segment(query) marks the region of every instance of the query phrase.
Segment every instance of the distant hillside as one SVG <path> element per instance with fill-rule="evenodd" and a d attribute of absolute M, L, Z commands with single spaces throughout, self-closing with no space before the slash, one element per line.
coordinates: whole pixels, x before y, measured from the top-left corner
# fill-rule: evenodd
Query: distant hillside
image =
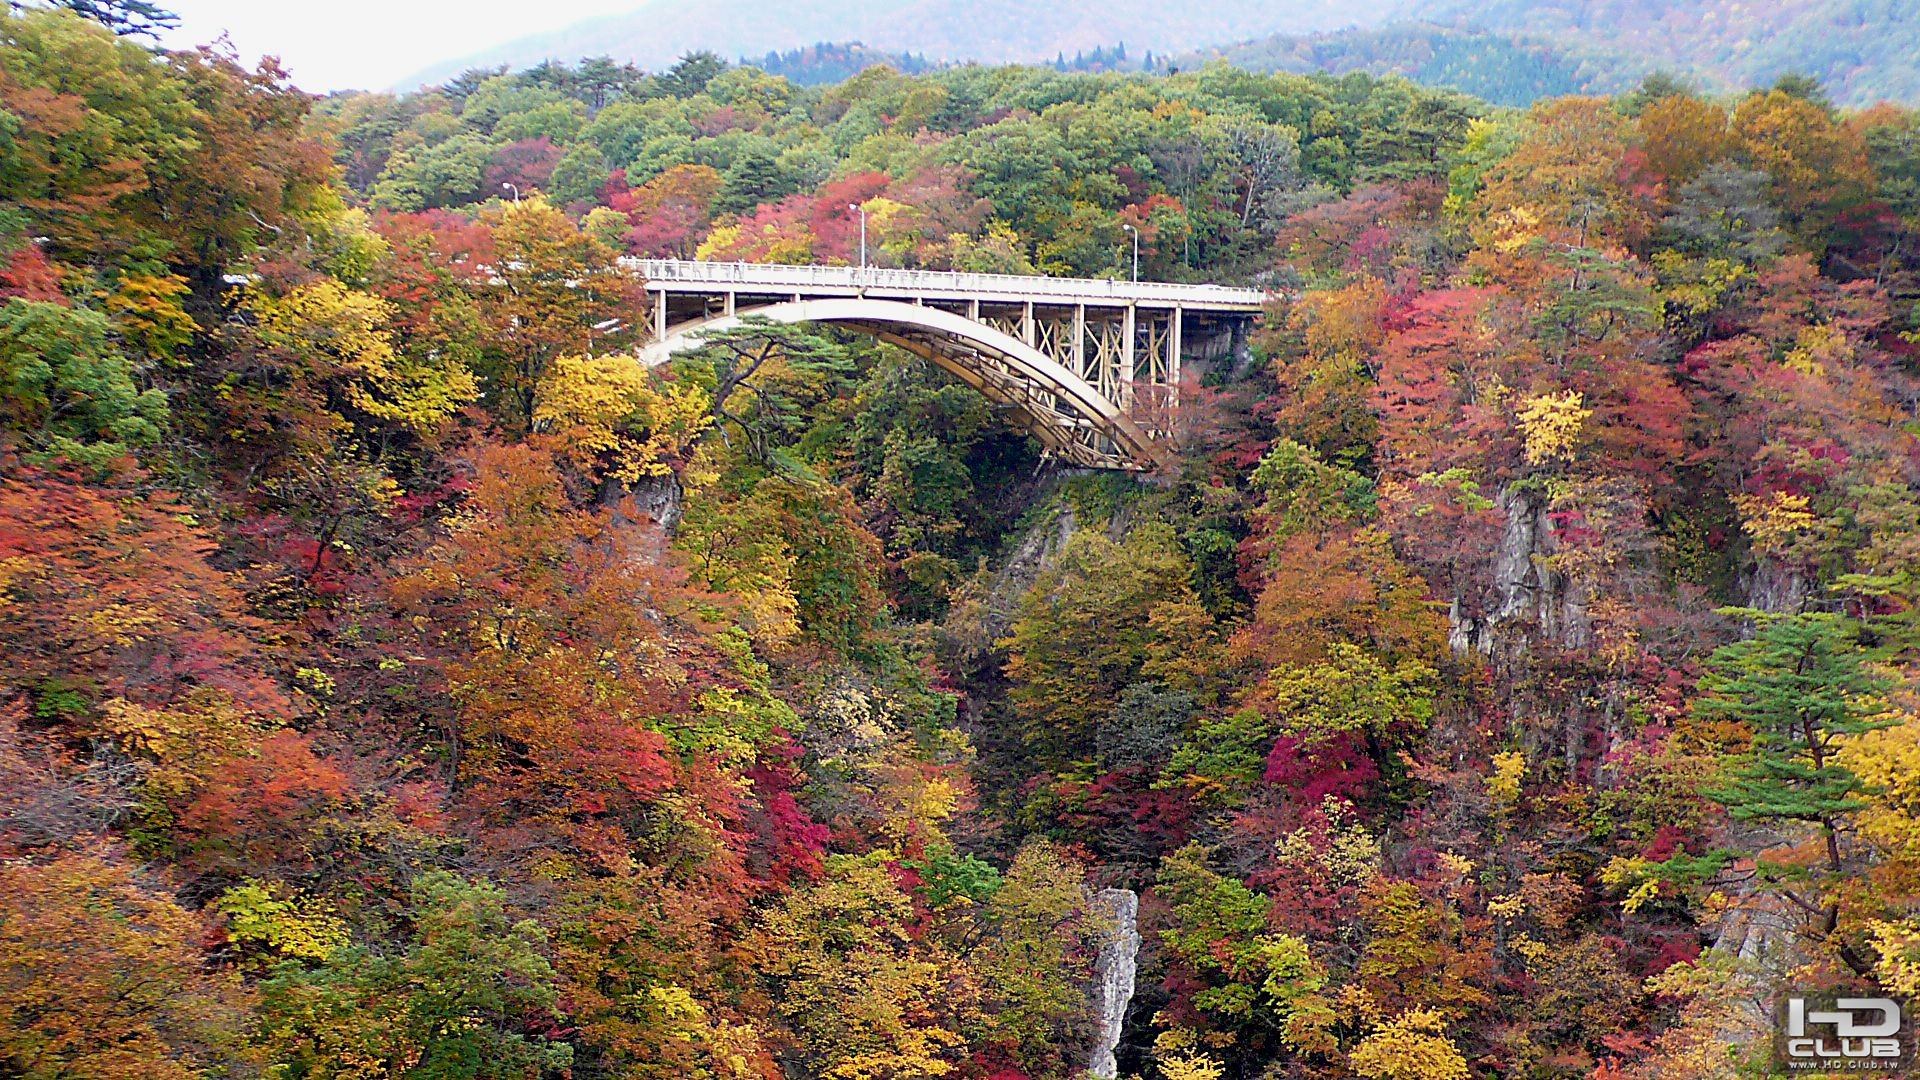
<path fill-rule="evenodd" d="M 1242 44 L 1190 53 L 1166 62 L 1161 68 L 1185 68 L 1217 58 L 1254 71 L 1326 72 L 1340 74 L 1357 71 L 1379 76 L 1400 75 L 1422 84 L 1456 89 L 1499 104 L 1524 105 L 1540 98 L 1570 94 L 1617 92 L 1634 84 L 1650 68 L 1625 55 L 1573 48 L 1542 36 L 1494 32 L 1410 21 L 1375 29 L 1356 29 L 1309 35 L 1278 35 Z"/>
<path fill-rule="evenodd" d="M 760 58 L 742 57 L 739 64 L 750 65 L 803 86 L 826 86 L 841 82 L 873 66 L 884 65 L 909 76 L 948 67 L 952 61 L 934 61 L 919 53 L 882 51 L 858 42 L 829 43 L 824 42 L 796 49 L 768 52 Z M 1058 71 L 1090 73 L 1165 68 L 1150 52 L 1130 54 L 1123 41 L 1110 46 L 1078 51 L 1069 56 L 1062 50 L 1045 64 Z"/>
<path fill-rule="evenodd" d="M 838 83 L 875 65 L 885 65 L 906 74 L 919 74 L 939 66 L 918 54 L 890 52 L 871 48 L 859 42 L 831 43 L 822 42 L 802 48 L 768 52 L 760 58 L 744 57 L 739 61 L 804 86 L 820 86 Z"/>
<path fill-rule="evenodd" d="M 1920 3 L 1913 0 L 1532 0 L 1412 0 L 1402 11 L 1408 21 L 1318 34 L 1284 34 L 1193 54 L 1187 62 L 1214 55 L 1257 70 L 1320 70 L 1402 74 L 1419 81 L 1453 87 L 1513 105 L 1553 94 L 1614 91 L 1659 68 L 1691 76 L 1710 90 L 1768 84 L 1790 71 L 1816 76 L 1838 104 L 1863 105 L 1879 100 L 1920 102 Z"/>
<path fill-rule="evenodd" d="M 1406 0 L 1222 0 L 1204 5 L 1167 4 L 1153 0 L 910 0 L 712 0 L 692 5 L 681 0 L 641 0 L 631 14 L 598 18 L 514 41 L 489 51 L 434 66 L 403 82 L 402 88 L 442 81 L 468 68 L 506 65 L 521 69 L 548 59 L 568 61 L 601 54 L 658 71 L 689 50 L 706 49 L 727 57 L 758 57 L 822 41 L 860 42 L 882 53 L 914 53 L 930 61 L 1045 62 L 1125 41 L 1130 49 L 1162 55 L 1279 33 L 1297 34 L 1379 23 L 1397 13 Z"/>
<path fill-rule="evenodd" d="M 1613 92 L 1660 68 L 1691 76 L 1709 90 L 1768 84 L 1789 71 L 1817 76 L 1838 103 L 1859 105 L 1882 99 L 1920 103 L 1920 0 L 1291 0 L 1222 0 L 1204 5 L 1171 5 L 1148 0 L 727 0 L 643 0 L 633 13 L 581 22 L 423 71 L 403 86 L 442 81 L 470 67 L 515 67 L 601 55 L 657 71 L 696 48 L 772 65 L 802 82 L 829 82 L 876 62 L 910 58 L 910 67 L 966 61 L 1048 63 L 1124 42 L 1135 57 L 1159 56 L 1162 70 L 1220 57 L 1254 70 L 1390 73 L 1516 105 L 1555 94 Z M 819 40 L 865 44 L 804 47 Z"/>
<path fill-rule="evenodd" d="M 1920 4 L 1912 0 L 1606 0 L 1421 0 L 1420 15 L 1434 20 L 1538 34 L 1579 46 L 1603 45 L 1674 68 L 1692 70 L 1713 80 L 1743 87 L 1770 82 L 1791 71 L 1818 77 L 1837 102 L 1857 105 L 1879 100 L 1920 101 Z"/>

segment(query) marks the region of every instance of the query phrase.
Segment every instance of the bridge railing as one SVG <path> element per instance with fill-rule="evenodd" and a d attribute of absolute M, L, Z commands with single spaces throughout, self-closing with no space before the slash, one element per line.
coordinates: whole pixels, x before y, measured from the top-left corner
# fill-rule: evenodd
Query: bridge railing
<path fill-rule="evenodd" d="M 829 265 L 796 265 L 629 258 L 625 261 L 651 282 L 709 286 L 735 291 L 760 287 L 780 291 L 830 290 L 852 292 L 871 290 L 964 298 L 972 296 L 1119 304 L 1138 302 L 1257 309 L 1267 297 L 1261 290 L 1202 284 L 1129 281 Z"/>

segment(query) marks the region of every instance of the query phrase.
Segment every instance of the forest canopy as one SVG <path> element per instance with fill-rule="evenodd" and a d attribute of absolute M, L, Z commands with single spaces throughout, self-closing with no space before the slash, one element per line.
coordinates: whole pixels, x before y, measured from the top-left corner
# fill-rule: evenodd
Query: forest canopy
<path fill-rule="evenodd" d="M 422 93 L 312 96 L 221 48 L 163 51 L 67 10 L 0 14 L 0 1073 L 25 1077 L 1069 1079 L 1089 1066 L 1098 956 L 1117 930 L 1102 889 L 1138 894 L 1138 975 L 1116 1049 L 1120 1074 L 1157 1080 L 1737 1077 L 1767 1068 L 1774 999 L 1796 989 L 1907 998 L 1920 988 L 1920 113 L 1836 109 L 1805 79 L 1714 97 L 1669 80 L 1516 110 L 1390 78 L 1252 74 L 1220 63 L 1170 76 L 973 65 L 909 74 L 877 66 L 819 88 L 701 54 L 651 74 L 602 59 L 465 75 Z M 819 326 L 755 326 L 656 370 L 635 363 L 645 284 L 627 255 L 841 265 L 859 257 L 853 205 L 879 265 L 1119 277 L 1137 229 L 1143 278 L 1262 286 L 1271 298 L 1251 348 L 1183 384 L 1180 462 L 1149 477 L 1060 469 L 987 398 L 902 350 Z"/>

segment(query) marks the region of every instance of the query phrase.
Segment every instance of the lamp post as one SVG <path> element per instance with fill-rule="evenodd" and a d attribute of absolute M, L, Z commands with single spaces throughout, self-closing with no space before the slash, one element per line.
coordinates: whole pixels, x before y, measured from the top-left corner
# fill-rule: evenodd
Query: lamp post
<path fill-rule="evenodd" d="M 1123 228 L 1132 235 L 1132 282 L 1138 283 L 1139 261 L 1139 245 L 1140 237 L 1139 230 L 1131 224 L 1123 223 Z"/>
<path fill-rule="evenodd" d="M 867 269 L 867 214 L 862 204 L 848 204 L 848 209 L 858 214 L 860 225 L 859 239 L 860 261 L 859 265 L 862 270 Z"/>
<path fill-rule="evenodd" d="M 520 190 L 517 185 L 510 182 L 503 182 L 501 185 L 502 190 L 511 190 L 514 204 L 518 205 L 521 199 Z"/>

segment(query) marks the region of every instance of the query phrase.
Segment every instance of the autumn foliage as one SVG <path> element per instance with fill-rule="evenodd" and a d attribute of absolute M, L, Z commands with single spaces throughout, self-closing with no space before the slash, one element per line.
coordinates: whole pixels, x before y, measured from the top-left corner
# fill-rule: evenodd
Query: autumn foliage
<path fill-rule="evenodd" d="M 1718 100 L 1654 79 L 1636 93 L 1506 110 L 1399 81 L 1200 70 L 1150 78 L 972 66 L 909 76 L 879 67 L 817 90 L 700 54 L 653 75 L 604 59 L 461 76 L 419 94 L 310 96 L 219 49 L 150 51 L 64 10 L 0 15 L 0 1074 L 11 1076 L 1068 1080 L 1087 1067 L 1110 887 L 1138 894 L 1138 974 L 1116 1052 L 1122 1075 L 1160 1080 L 1733 1077 L 1765 1068 L 1770 1001 L 1789 987 L 1908 997 L 1919 990 L 1920 536 L 1920 119 L 1898 106 L 1839 113 L 1801 80 Z M 650 371 L 632 359 L 651 327 L 633 256 L 853 263 L 864 213 L 873 265 L 1125 277 L 1134 235 L 1146 277 L 1271 286 L 1249 354 L 1193 361 L 1179 465 L 1151 477 L 1063 472 L 986 397 L 901 350 L 832 329 L 745 321 Z"/>

